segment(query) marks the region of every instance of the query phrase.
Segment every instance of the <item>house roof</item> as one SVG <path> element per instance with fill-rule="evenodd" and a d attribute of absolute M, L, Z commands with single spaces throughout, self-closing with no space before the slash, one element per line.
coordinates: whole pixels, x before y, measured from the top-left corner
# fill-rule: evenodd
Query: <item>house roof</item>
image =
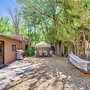
<path fill-rule="evenodd" d="M 19 35 L 13 36 L 9 36 L 4 34 L 0 34 L 0 36 L 11 39 L 21 41 L 25 40 L 23 41 L 27 41 L 29 40 Z"/>

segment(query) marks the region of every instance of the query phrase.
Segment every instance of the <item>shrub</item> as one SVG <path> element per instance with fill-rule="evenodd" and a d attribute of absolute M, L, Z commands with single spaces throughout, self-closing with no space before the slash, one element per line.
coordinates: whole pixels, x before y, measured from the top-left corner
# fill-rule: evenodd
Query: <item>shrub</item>
<path fill-rule="evenodd" d="M 32 47 L 30 48 L 27 50 L 26 50 L 25 54 L 28 56 L 33 56 L 35 53 L 35 49 L 36 48 Z"/>

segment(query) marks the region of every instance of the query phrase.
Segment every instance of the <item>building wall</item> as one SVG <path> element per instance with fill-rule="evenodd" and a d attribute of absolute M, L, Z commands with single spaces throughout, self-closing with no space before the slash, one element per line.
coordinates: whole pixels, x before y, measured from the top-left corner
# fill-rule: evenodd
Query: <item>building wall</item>
<path fill-rule="evenodd" d="M 30 47 L 30 45 L 28 41 L 23 40 L 22 43 L 22 48 L 25 52 L 25 47 L 27 44 L 29 49 Z"/>
<path fill-rule="evenodd" d="M 7 38 L 0 36 L 0 41 L 4 41 L 4 60 L 5 64 L 7 64 L 16 60 L 16 52 L 14 51 L 12 51 L 12 45 L 16 45 L 16 49 L 18 49 L 22 48 L 22 42 L 20 41 Z"/>

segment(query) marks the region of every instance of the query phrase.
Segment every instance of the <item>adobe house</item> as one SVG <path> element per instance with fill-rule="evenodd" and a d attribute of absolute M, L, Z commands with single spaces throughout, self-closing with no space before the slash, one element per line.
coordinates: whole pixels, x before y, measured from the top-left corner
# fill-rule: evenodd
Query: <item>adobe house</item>
<path fill-rule="evenodd" d="M 29 41 L 27 39 L 20 36 L 9 36 L 1 34 L 0 35 L 0 65 L 6 64 L 10 64 L 8 63 L 12 62 L 16 60 L 16 50 L 17 50 L 21 49 L 25 51 L 26 50 L 29 48 Z"/>

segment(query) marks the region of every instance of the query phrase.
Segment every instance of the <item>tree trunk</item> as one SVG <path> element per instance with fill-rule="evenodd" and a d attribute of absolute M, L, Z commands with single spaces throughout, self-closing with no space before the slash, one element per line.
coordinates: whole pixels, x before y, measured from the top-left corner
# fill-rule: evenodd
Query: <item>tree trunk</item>
<path fill-rule="evenodd" d="M 17 29 L 15 31 L 16 35 L 19 35 L 19 27 L 17 25 L 15 29 Z"/>
<path fill-rule="evenodd" d="M 88 60 L 90 60 L 90 34 L 88 36 Z M 90 32 L 90 30 L 88 31 Z"/>
<path fill-rule="evenodd" d="M 72 43 L 71 42 L 68 46 L 68 55 L 72 52 L 74 52 L 74 48 Z"/>
<path fill-rule="evenodd" d="M 59 41 L 56 45 L 56 54 L 59 55 L 60 55 L 60 48 Z"/>
<path fill-rule="evenodd" d="M 64 43 L 61 43 L 60 48 L 60 55 L 61 57 L 64 56 Z"/>
<path fill-rule="evenodd" d="M 41 23 L 41 29 L 43 35 L 44 33 L 44 28 L 42 22 Z"/>
<path fill-rule="evenodd" d="M 9 8 L 9 13 L 12 19 L 13 25 L 15 32 L 16 35 L 19 35 L 19 27 L 20 21 L 20 17 L 18 13 L 18 10 L 16 9 L 13 11 L 12 12 Z"/>
<path fill-rule="evenodd" d="M 89 60 L 89 41 L 90 37 L 88 35 L 88 39 L 86 47 L 86 59 Z"/>
<path fill-rule="evenodd" d="M 76 40 L 76 53 L 78 57 L 80 54 L 80 47 L 79 49 L 80 45 L 80 38 L 79 36 Z"/>
<path fill-rule="evenodd" d="M 36 27 L 34 25 L 34 29 L 35 37 L 35 45 L 36 43 Z"/>
<path fill-rule="evenodd" d="M 84 45 L 83 50 L 84 48 L 84 54 L 86 54 L 86 37 L 84 31 L 82 32 L 83 34 L 83 39 Z"/>
<path fill-rule="evenodd" d="M 62 42 L 58 42 L 56 48 L 57 46 L 56 53 L 57 55 L 61 57 L 64 55 L 64 44 Z"/>

